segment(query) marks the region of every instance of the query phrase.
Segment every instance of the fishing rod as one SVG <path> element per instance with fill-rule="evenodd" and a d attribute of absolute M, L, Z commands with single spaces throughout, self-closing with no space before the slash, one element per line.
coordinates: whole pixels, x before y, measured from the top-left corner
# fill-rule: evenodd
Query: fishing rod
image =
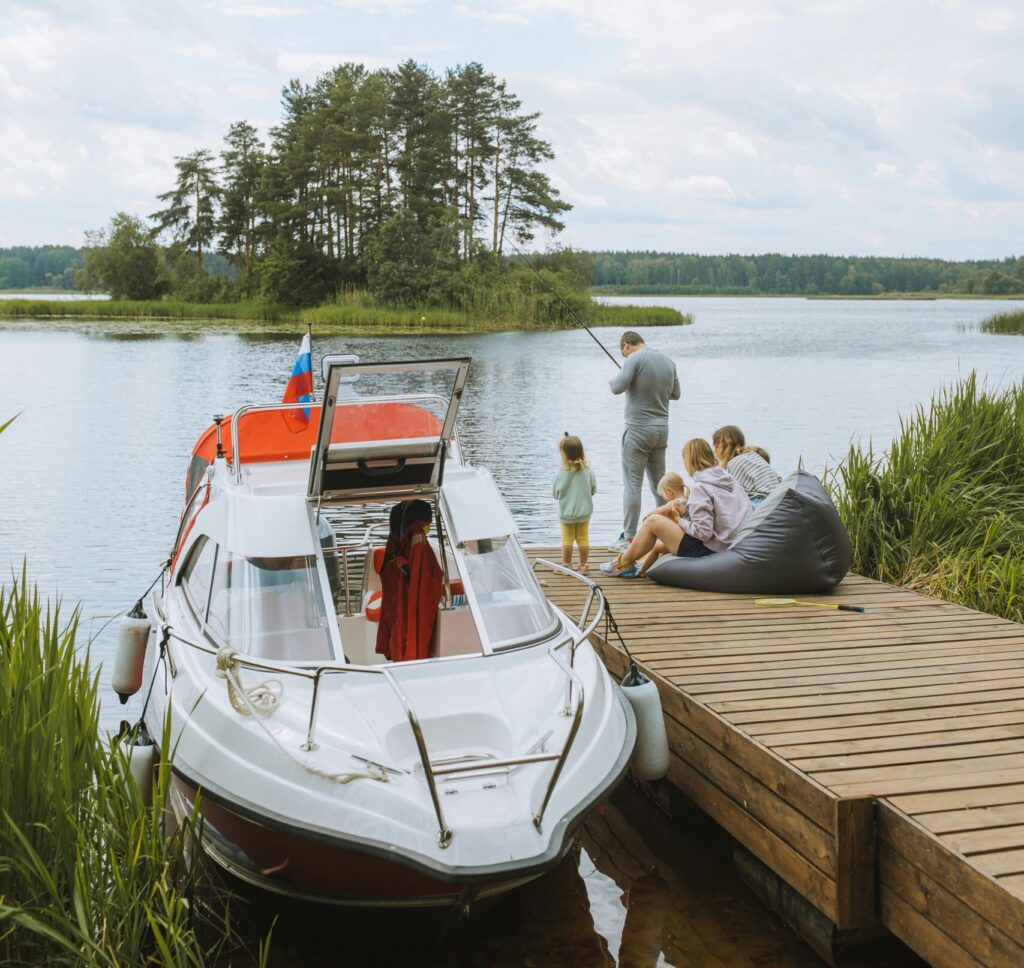
<path fill-rule="evenodd" d="M 579 326 L 583 328 L 617 368 L 621 370 L 621 364 L 595 335 L 592 330 L 564 298 L 557 288 L 547 281 L 522 250 L 511 239 L 503 236 L 503 241 L 508 243 L 546 289 L 552 293 L 565 309 L 572 320 Z M 494 227 L 494 224 L 486 212 L 481 211 L 478 213 Z"/>

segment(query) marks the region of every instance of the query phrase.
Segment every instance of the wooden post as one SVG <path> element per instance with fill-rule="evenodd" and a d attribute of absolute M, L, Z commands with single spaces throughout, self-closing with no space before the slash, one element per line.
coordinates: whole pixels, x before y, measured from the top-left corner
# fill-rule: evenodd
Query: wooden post
<path fill-rule="evenodd" d="M 877 920 L 876 905 L 877 856 L 875 830 L 875 800 L 869 797 L 836 800 L 834 833 L 836 849 L 836 924 L 841 929 L 868 927 Z"/>

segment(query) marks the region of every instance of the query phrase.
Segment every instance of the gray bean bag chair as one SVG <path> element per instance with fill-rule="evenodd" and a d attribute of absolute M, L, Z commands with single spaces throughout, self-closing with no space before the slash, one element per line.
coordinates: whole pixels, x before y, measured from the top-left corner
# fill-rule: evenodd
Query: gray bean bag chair
<path fill-rule="evenodd" d="M 737 533 L 728 550 L 702 558 L 663 557 L 650 569 L 649 576 L 657 583 L 678 587 L 738 594 L 769 595 L 793 595 L 825 592 L 837 584 L 849 571 L 852 555 L 850 542 L 843 525 L 827 493 L 817 478 L 801 469 L 782 481 L 751 515 Z"/>

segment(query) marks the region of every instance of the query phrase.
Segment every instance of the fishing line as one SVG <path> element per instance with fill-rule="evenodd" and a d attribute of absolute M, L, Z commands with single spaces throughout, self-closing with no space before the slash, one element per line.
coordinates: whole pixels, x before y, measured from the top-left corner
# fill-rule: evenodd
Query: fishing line
<path fill-rule="evenodd" d="M 564 308 L 570 317 L 578 326 L 583 328 L 617 368 L 621 370 L 621 364 L 595 335 L 592 330 L 564 298 L 557 288 L 547 281 L 526 255 L 515 243 L 511 238 L 503 235 L 502 241 L 507 242 L 546 289 L 552 293 Z M 488 215 L 481 210 L 478 214 L 494 227 L 494 223 Z"/>

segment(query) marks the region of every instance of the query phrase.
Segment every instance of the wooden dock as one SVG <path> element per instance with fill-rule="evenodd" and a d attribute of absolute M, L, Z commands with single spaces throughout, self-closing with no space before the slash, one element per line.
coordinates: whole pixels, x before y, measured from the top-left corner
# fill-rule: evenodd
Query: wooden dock
<path fill-rule="evenodd" d="M 672 752 L 669 781 L 841 930 L 884 926 L 935 966 L 1024 966 L 1024 626 L 851 574 L 832 594 L 807 599 L 864 605 L 864 614 L 809 608 L 756 606 L 751 597 L 663 588 L 645 580 L 605 579 L 594 567 L 628 647 L 660 690 Z M 578 582 L 548 573 L 540 575 L 552 600 L 577 613 L 583 596 Z M 613 675 L 625 674 L 626 658 L 601 628 L 594 641 Z M 559 549 L 531 549 L 532 556 L 560 560 Z"/>

